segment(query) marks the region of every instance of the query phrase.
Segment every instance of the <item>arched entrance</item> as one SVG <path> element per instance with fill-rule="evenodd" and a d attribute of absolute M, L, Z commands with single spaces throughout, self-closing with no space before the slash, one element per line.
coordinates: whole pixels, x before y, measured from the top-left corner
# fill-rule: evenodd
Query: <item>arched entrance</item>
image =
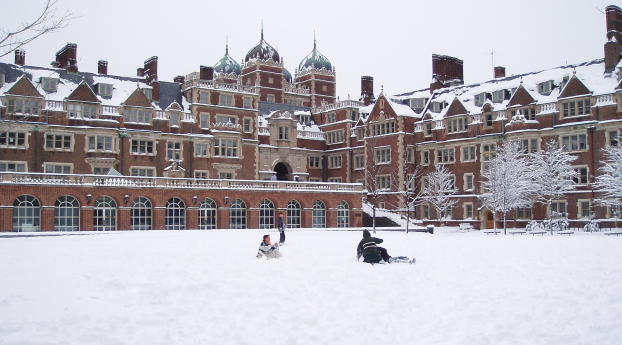
<path fill-rule="evenodd" d="M 280 162 L 275 165 L 274 170 L 276 174 L 276 179 L 280 181 L 287 181 L 291 180 L 291 176 L 290 171 L 286 164 Z"/>

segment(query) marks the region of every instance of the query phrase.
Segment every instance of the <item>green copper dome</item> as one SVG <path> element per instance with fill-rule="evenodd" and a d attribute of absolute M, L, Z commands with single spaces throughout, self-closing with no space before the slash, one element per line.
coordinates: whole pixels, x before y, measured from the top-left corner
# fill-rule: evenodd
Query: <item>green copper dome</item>
<path fill-rule="evenodd" d="M 283 68 L 283 74 L 285 79 L 290 83 L 292 83 L 292 76 L 290 72 L 285 68 Z"/>
<path fill-rule="evenodd" d="M 261 33 L 261 38 L 259 43 L 254 47 L 250 49 L 246 56 L 244 61 L 247 62 L 250 60 L 261 60 L 263 61 L 272 60 L 277 63 L 280 62 L 280 57 L 278 53 L 275 48 L 274 48 L 264 40 L 263 27 Z"/>
<path fill-rule="evenodd" d="M 323 55 L 317 50 L 316 43 L 314 39 L 314 46 L 312 52 L 307 55 L 300 63 L 298 69 L 299 71 L 303 71 L 307 69 L 317 69 L 319 70 L 324 69 L 328 71 L 334 71 L 333 67 L 330 61 Z"/>
<path fill-rule="evenodd" d="M 239 75 L 241 74 L 241 68 L 240 64 L 231 57 L 228 52 L 228 45 L 227 43 L 225 56 L 220 59 L 214 66 L 214 70 L 216 73 L 231 74 L 231 73 Z"/>

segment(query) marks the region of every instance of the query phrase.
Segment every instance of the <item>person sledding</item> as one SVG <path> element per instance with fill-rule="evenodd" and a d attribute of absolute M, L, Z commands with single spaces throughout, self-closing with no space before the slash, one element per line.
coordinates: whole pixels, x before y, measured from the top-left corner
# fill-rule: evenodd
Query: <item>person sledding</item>
<path fill-rule="evenodd" d="M 357 261 L 362 257 L 364 262 L 373 264 L 382 262 L 383 261 L 387 263 L 408 263 L 415 264 L 415 258 L 411 259 L 405 256 L 400 256 L 394 257 L 390 256 L 385 248 L 377 246 L 384 241 L 383 240 L 372 236 L 368 230 L 363 230 L 363 239 L 359 243 L 357 247 Z"/>
<path fill-rule="evenodd" d="M 270 235 L 263 235 L 263 239 L 259 246 L 259 249 L 257 254 L 257 258 L 261 258 L 265 256 L 267 258 L 265 259 L 280 258 L 281 256 L 279 249 L 279 243 L 272 244 L 271 242 Z"/>

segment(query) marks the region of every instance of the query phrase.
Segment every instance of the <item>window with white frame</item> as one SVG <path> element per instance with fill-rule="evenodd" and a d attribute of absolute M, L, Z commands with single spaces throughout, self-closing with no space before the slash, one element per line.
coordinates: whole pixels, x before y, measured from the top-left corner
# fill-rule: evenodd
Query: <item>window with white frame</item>
<path fill-rule="evenodd" d="M 349 206 L 347 202 L 346 201 L 342 201 L 338 204 L 337 211 L 337 227 L 342 228 L 349 227 Z"/>
<path fill-rule="evenodd" d="M 447 120 L 447 132 L 450 133 L 463 132 L 467 130 L 467 119 L 463 117 L 458 117 L 460 118 L 452 118 Z"/>
<path fill-rule="evenodd" d="M 357 170 L 364 169 L 364 155 L 355 155 L 354 158 L 354 169 Z"/>
<path fill-rule="evenodd" d="M 74 197 L 69 195 L 60 196 L 55 202 L 54 211 L 54 231 L 76 231 L 80 230 L 80 202 Z"/>
<path fill-rule="evenodd" d="M 12 219 L 13 223 L 13 230 L 18 232 L 27 231 L 40 231 L 41 217 L 41 206 L 38 199 L 30 195 L 21 195 L 15 199 L 13 203 L 13 215 Z"/>
<path fill-rule="evenodd" d="M 425 136 L 427 137 L 432 136 L 434 127 L 432 122 L 427 122 L 425 125 Z"/>
<path fill-rule="evenodd" d="M 492 112 L 484 115 L 484 126 L 485 128 L 489 128 L 493 127 L 494 121 Z"/>
<path fill-rule="evenodd" d="M 332 178 L 328 178 L 328 182 L 336 183 L 340 183 L 342 182 L 342 178 L 340 177 L 330 177 Z"/>
<path fill-rule="evenodd" d="M 485 93 L 476 94 L 474 97 L 474 102 L 475 106 L 480 107 L 485 103 L 486 99 L 486 93 L 484 92 Z"/>
<path fill-rule="evenodd" d="M 492 99 L 493 103 L 502 103 L 505 97 L 505 90 L 497 90 L 492 93 Z"/>
<path fill-rule="evenodd" d="M 117 205 L 115 201 L 111 198 L 107 196 L 99 197 L 94 203 L 93 214 L 93 227 L 95 231 L 112 231 L 116 230 L 117 218 Z"/>
<path fill-rule="evenodd" d="M 132 155 L 151 155 L 149 156 L 155 155 L 155 143 L 153 140 L 137 139 L 132 139 L 131 144 L 130 151 Z"/>
<path fill-rule="evenodd" d="M 99 83 L 97 85 L 97 92 L 100 96 L 108 98 L 112 96 L 113 90 L 113 84 Z"/>
<path fill-rule="evenodd" d="M 252 131 L 252 120 L 249 118 L 244 118 L 243 121 L 243 131 L 246 133 L 251 133 Z"/>
<path fill-rule="evenodd" d="M 577 213 L 577 219 L 587 219 L 591 217 L 591 203 L 589 199 L 579 199 L 577 202 L 577 208 L 578 206 Z"/>
<path fill-rule="evenodd" d="M 216 219 L 217 221 L 217 206 L 214 200 L 209 198 L 205 198 L 200 204 L 199 211 L 199 230 L 205 230 L 216 229 L 217 224 Z"/>
<path fill-rule="evenodd" d="M 143 108 L 131 108 L 129 107 L 124 109 L 124 121 L 127 123 L 151 124 L 152 118 L 152 110 Z"/>
<path fill-rule="evenodd" d="M 482 167 L 485 171 L 486 170 L 488 166 L 488 162 L 492 160 L 495 156 L 496 146 L 495 144 L 482 144 L 481 147 L 481 157 Z"/>
<path fill-rule="evenodd" d="M 246 97 L 243 97 L 243 107 L 247 109 L 253 108 L 252 107 L 252 98 L 248 96 L 244 96 Z"/>
<path fill-rule="evenodd" d="M 562 103 L 562 116 L 564 118 L 577 116 L 590 115 L 591 113 L 591 101 L 588 97 L 587 99 L 574 100 L 568 101 Z"/>
<path fill-rule="evenodd" d="M 445 149 L 441 149 L 437 150 L 437 162 L 440 163 L 452 163 L 455 161 L 454 152 L 455 152 L 454 148 L 449 148 Z"/>
<path fill-rule="evenodd" d="M 156 168 L 154 167 L 131 167 L 130 170 L 130 176 L 147 177 L 154 177 L 156 174 Z"/>
<path fill-rule="evenodd" d="M 342 164 L 342 159 L 341 155 L 332 155 L 328 157 L 328 168 L 330 169 L 334 169 L 341 168 Z"/>
<path fill-rule="evenodd" d="M 536 111 L 535 107 L 531 106 L 529 107 L 525 107 L 516 109 L 511 111 L 511 115 L 513 116 L 517 115 L 521 115 L 527 120 L 535 120 Z"/>
<path fill-rule="evenodd" d="M 376 123 L 372 125 L 372 130 L 373 136 L 383 135 L 387 134 L 394 133 L 396 132 L 395 121 L 391 120 L 391 121 L 382 122 L 380 123 Z"/>
<path fill-rule="evenodd" d="M 27 166 L 26 162 L 16 161 L 0 161 L 0 172 L 26 172 L 27 170 Z"/>
<path fill-rule="evenodd" d="M 97 118 L 97 106 L 93 104 L 79 103 L 67 103 L 67 109 L 68 117 L 74 119 L 78 119 L 82 118 L 93 119 Z"/>
<path fill-rule="evenodd" d="M 554 201 L 551 203 L 549 211 L 552 216 L 562 216 L 567 214 L 567 203 L 564 199 L 559 201 Z"/>
<path fill-rule="evenodd" d="M 131 221 L 130 230 L 151 230 L 152 224 L 152 205 L 150 200 L 144 197 L 138 197 L 133 200 L 131 204 Z"/>
<path fill-rule="evenodd" d="M 532 219 L 532 208 L 530 207 L 526 207 L 524 208 L 517 208 L 516 211 L 516 218 L 522 220 L 527 220 Z"/>
<path fill-rule="evenodd" d="M 464 191 L 473 191 L 474 187 L 474 175 L 471 173 L 465 173 L 463 176 L 463 185 Z"/>
<path fill-rule="evenodd" d="M 237 118 L 235 116 L 223 115 L 216 115 L 216 123 L 223 124 L 229 123 L 234 124 L 238 123 L 237 122 Z"/>
<path fill-rule="evenodd" d="M 359 119 L 358 112 L 355 110 L 351 110 L 350 113 L 350 120 L 355 122 Z"/>
<path fill-rule="evenodd" d="M 89 152 L 112 152 L 115 150 L 114 139 L 112 136 L 100 135 L 94 135 L 92 136 L 87 136 L 87 141 L 88 145 L 87 147 Z"/>
<path fill-rule="evenodd" d="M 307 125 L 311 122 L 311 115 L 309 114 L 299 114 L 298 122 L 302 124 Z"/>
<path fill-rule="evenodd" d="M 308 161 L 309 159 L 309 168 L 317 169 L 321 168 L 321 157 L 319 156 L 309 156 Z"/>
<path fill-rule="evenodd" d="M 407 163 L 414 163 L 415 150 L 414 146 L 410 145 L 411 146 L 407 146 L 406 151 L 406 159 Z"/>
<path fill-rule="evenodd" d="M 375 149 L 375 161 L 376 165 L 383 164 L 390 164 L 391 160 L 391 148 L 389 147 L 381 147 Z"/>
<path fill-rule="evenodd" d="M 379 190 L 390 190 L 391 188 L 391 175 L 378 175 L 375 180 L 376 184 L 376 189 Z"/>
<path fill-rule="evenodd" d="M 474 146 L 465 146 L 467 147 L 462 147 L 462 157 L 461 157 L 463 162 L 467 162 L 476 161 L 476 147 Z"/>
<path fill-rule="evenodd" d="M 326 116 L 326 123 L 332 123 L 336 122 L 336 114 L 334 113 L 328 113 Z"/>
<path fill-rule="evenodd" d="M 421 159 L 422 165 L 424 165 L 426 166 L 430 164 L 430 151 L 426 150 L 421 152 Z"/>
<path fill-rule="evenodd" d="M 45 162 L 43 166 L 44 170 L 45 173 L 58 174 L 71 174 L 72 172 L 72 165 L 70 164 L 58 163 L 49 163 Z"/>
<path fill-rule="evenodd" d="M 208 179 L 209 177 L 209 171 L 205 170 L 195 170 L 194 173 L 194 178 L 201 179 Z"/>
<path fill-rule="evenodd" d="M 612 131 L 608 131 L 607 134 L 607 141 L 609 146 L 616 147 L 620 147 L 619 132 L 618 130 L 614 130 Z"/>
<path fill-rule="evenodd" d="M 333 131 L 330 131 L 326 132 L 326 140 L 327 144 L 331 144 L 342 143 L 344 142 L 344 131 L 342 130 L 337 130 Z"/>
<path fill-rule="evenodd" d="M 206 129 L 210 128 L 209 117 L 209 113 L 203 113 L 203 112 L 199 114 L 199 124 L 200 128 L 205 129 Z"/>
<path fill-rule="evenodd" d="M 145 96 L 148 100 L 150 103 L 153 99 L 153 92 L 152 88 L 148 87 L 143 87 L 141 90 Z"/>
<path fill-rule="evenodd" d="M 326 206 L 323 201 L 317 200 L 316 200 L 313 205 L 312 212 L 312 227 L 315 228 L 324 228 L 326 225 Z"/>
<path fill-rule="evenodd" d="M 275 96 L 271 94 L 270 94 L 268 95 L 267 95 L 266 99 L 268 103 L 275 103 Z"/>
<path fill-rule="evenodd" d="M 238 141 L 235 139 L 216 138 L 214 141 L 214 156 L 227 157 L 238 157 Z"/>
<path fill-rule="evenodd" d="M 48 93 L 52 93 L 57 91 L 58 79 L 58 78 L 45 77 L 41 77 L 40 82 L 41 80 L 41 85 L 44 91 Z"/>
<path fill-rule="evenodd" d="M 229 223 L 229 227 L 232 229 L 245 229 L 246 227 L 247 210 L 245 202 L 240 199 L 237 199 L 232 202 L 229 212 L 230 212 Z"/>
<path fill-rule="evenodd" d="M 576 134 L 572 135 L 561 136 L 560 138 L 562 150 L 566 152 L 581 151 L 586 151 L 588 147 L 587 144 L 587 134 Z"/>
<path fill-rule="evenodd" d="M 287 205 L 286 216 L 286 220 L 285 218 L 287 228 L 301 228 L 301 207 L 299 202 L 295 200 L 290 200 Z"/>
<path fill-rule="evenodd" d="M 209 147 L 208 143 L 194 143 L 194 157 L 208 157 L 209 155 Z"/>
<path fill-rule="evenodd" d="M 518 141 L 520 147 L 524 154 L 526 154 L 538 152 L 539 148 L 538 140 L 537 138 L 534 138 L 530 139 L 523 139 Z"/>
<path fill-rule="evenodd" d="M 199 103 L 204 104 L 209 104 L 209 93 L 207 92 L 200 92 L 199 95 Z"/>
<path fill-rule="evenodd" d="M 584 185 L 588 183 L 589 179 L 588 171 L 588 167 L 586 166 L 583 166 L 579 167 L 575 167 L 573 168 L 577 175 L 573 178 L 573 182 L 576 184 L 580 185 Z"/>
<path fill-rule="evenodd" d="M 9 132 L 0 132 L 0 148 L 22 149 L 26 149 L 27 142 L 26 140 L 27 136 L 25 132 L 7 131 Z"/>
<path fill-rule="evenodd" d="M 186 213 L 186 209 L 185 204 L 180 198 L 175 197 L 170 199 L 169 199 L 166 205 L 165 228 L 167 230 L 185 230 Z"/>
<path fill-rule="evenodd" d="M 94 166 L 93 168 L 92 166 L 93 174 L 98 175 L 107 175 L 109 172 L 111 168 L 112 167 L 108 167 Z"/>
<path fill-rule="evenodd" d="M 73 135 L 69 134 L 53 134 L 49 133 L 45 135 L 45 146 L 46 150 L 67 151 L 72 151 L 72 143 Z"/>
<path fill-rule="evenodd" d="M 220 171 L 218 177 L 219 175 L 219 179 L 234 179 L 234 173 L 229 171 Z"/>
<path fill-rule="evenodd" d="M 553 86 L 553 81 L 551 80 L 547 80 L 549 81 L 542 82 L 538 84 L 538 92 L 543 95 L 548 95 L 551 93 Z"/>
<path fill-rule="evenodd" d="M 278 128 L 278 139 L 281 140 L 289 140 L 289 127 L 285 127 L 281 126 L 279 127 Z"/>
<path fill-rule="evenodd" d="M 172 127 L 179 127 L 180 125 L 181 117 L 181 113 L 176 111 L 172 111 L 168 112 L 169 121 L 169 125 Z"/>
<path fill-rule="evenodd" d="M 270 229 L 274 228 L 275 208 L 274 204 L 270 199 L 265 199 L 260 202 L 259 208 L 259 229 Z"/>
<path fill-rule="evenodd" d="M 182 143 L 177 141 L 171 141 L 167 142 L 167 160 L 170 161 L 178 161 L 182 159 Z"/>
<path fill-rule="evenodd" d="M 233 95 L 225 94 L 220 94 L 219 97 L 219 105 L 224 106 L 233 106 Z"/>
<path fill-rule="evenodd" d="M 464 203 L 463 206 L 463 218 L 468 220 L 473 219 L 473 204 L 471 203 Z"/>
<path fill-rule="evenodd" d="M 25 98 L 20 98 L 12 97 L 7 99 L 7 113 L 11 114 L 30 115 L 39 115 L 40 111 L 39 100 L 33 100 Z"/>

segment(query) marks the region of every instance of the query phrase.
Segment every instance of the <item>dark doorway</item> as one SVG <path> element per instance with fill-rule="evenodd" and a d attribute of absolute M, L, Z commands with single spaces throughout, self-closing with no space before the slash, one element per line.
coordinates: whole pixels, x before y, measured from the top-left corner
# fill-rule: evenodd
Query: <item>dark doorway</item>
<path fill-rule="evenodd" d="M 291 180 L 290 175 L 289 169 L 288 168 L 285 164 L 281 163 L 277 163 L 274 168 L 276 175 L 277 180 L 282 181 L 286 181 Z"/>

